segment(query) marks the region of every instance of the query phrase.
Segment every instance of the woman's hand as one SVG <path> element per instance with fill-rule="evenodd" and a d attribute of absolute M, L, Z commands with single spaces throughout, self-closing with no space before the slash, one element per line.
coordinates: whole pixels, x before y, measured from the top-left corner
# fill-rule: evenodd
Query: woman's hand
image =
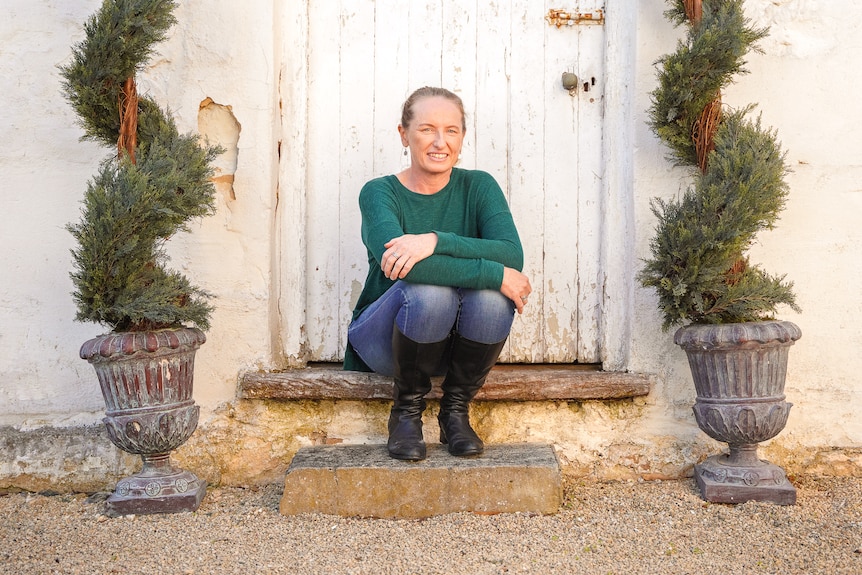
<path fill-rule="evenodd" d="M 523 313 L 523 310 L 527 302 L 528 297 L 532 290 L 529 280 L 526 275 L 512 268 L 505 267 L 502 284 L 500 289 L 501 293 L 513 301 L 519 314 Z"/>
<path fill-rule="evenodd" d="M 406 234 L 391 240 L 384 245 L 386 249 L 381 259 L 381 268 L 385 276 L 390 280 L 404 279 L 415 264 L 433 254 L 437 244 L 437 235 L 431 232 L 423 234 Z"/>

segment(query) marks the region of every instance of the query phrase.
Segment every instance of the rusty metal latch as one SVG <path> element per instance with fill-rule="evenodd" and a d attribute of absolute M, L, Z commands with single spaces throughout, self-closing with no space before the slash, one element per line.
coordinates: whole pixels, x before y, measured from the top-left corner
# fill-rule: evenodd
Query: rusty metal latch
<path fill-rule="evenodd" d="M 549 24 L 559 28 L 563 26 L 571 26 L 583 23 L 591 23 L 600 24 L 604 22 L 604 11 L 599 9 L 588 12 L 570 12 L 558 9 L 550 9 L 545 18 Z"/>

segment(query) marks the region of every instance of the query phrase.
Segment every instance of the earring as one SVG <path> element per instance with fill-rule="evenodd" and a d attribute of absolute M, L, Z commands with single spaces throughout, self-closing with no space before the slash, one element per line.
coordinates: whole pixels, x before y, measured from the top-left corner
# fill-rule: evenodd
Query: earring
<path fill-rule="evenodd" d="M 409 168 L 411 164 L 411 159 L 409 151 L 409 146 L 404 146 L 402 156 L 400 160 L 401 170 L 405 170 Z"/>

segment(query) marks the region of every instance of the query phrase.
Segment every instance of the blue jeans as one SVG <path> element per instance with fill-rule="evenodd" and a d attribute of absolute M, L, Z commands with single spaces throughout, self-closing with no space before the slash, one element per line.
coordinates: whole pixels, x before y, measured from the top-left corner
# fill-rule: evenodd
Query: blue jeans
<path fill-rule="evenodd" d="M 497 290 L 476 290 L 398 281 L 348 326 L 348 339 L 359 357 L 375 372 L 389 376 L 394 374 L 394 359 L 392 349 L 393 328 L 396 324 L 402 334 L 419 343 L 432 343 L 445 340 L 453 330 L 465 338 L 479 343 L 492 344 L 502 341 L 508 336 L 513 322 L 515 308 L 514 303 Z M 448 358 L 444 357 L 435 375 L 444 375 L 448 364 Z"/>

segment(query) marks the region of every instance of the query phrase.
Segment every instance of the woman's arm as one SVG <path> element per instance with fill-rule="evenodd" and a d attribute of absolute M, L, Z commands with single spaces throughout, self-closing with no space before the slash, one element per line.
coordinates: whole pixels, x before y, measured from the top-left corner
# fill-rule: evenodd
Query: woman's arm
<path fill-rule="evenodd" d="M 438 231 L 421 234 L 405 234 L 402 225 L 401 209 L 394 193 L 381 182 L 375 187 L 364 189 L 360 195 L 360 206 L 363 216 L 362 239 L 387 279 L 484 289 L 500 289 L 503 282 L 504 268 L 521 269 L 523 265 L 523 254 L 517 232 L 505 198 L 493 178 L 486 174 L 482 174 L 466 205 L 451 216 L 473 222 L 471 232 L 481 237 L 468 237 L 452 232 Z M 440 225 L 451 229 L 459 229 L 458 221 Z"/>

